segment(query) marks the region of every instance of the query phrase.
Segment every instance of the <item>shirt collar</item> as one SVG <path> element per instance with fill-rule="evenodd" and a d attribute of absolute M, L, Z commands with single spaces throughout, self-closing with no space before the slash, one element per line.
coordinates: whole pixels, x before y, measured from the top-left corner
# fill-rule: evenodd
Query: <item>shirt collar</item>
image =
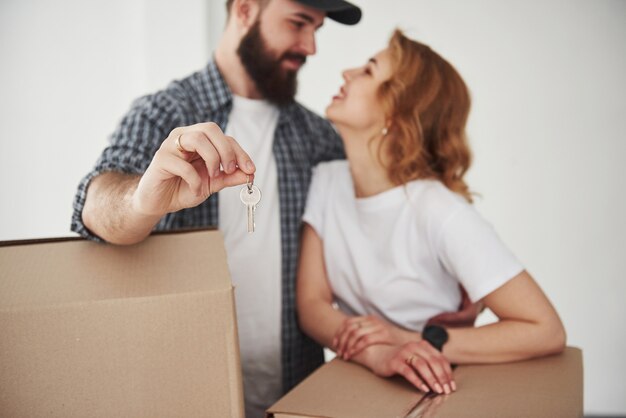
<path fill-rule="evenodd" d="M 226 108 L 230 108 L 232 105 L 232 94 L 230 89 L 223 77 L 214 59 L 210 60 L 202 74 L 202 88 L 203 100 L 208 104 L 208 108 L 216 110 Z"/>

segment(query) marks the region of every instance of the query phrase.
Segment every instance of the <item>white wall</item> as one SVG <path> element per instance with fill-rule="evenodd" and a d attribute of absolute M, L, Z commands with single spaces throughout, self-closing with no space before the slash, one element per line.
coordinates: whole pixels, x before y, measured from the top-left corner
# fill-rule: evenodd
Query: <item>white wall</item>
<path fill-rule="evenodd" d="M 93 166 L 118 121 L 136 97 L 162 87 L 174 77 L 181 77 L 202 67 L 209 58 L 209 4 L 204 0 L 186 0 L 182 2 L 167 0 L 110 0 L 103 2 L 72 0 L 53 2 L 42 0 L 0 0 L 0 137 L 0 187 L 2 191 L 0 209 L 0 239 L 69 235 L 72 200 L 79 181 Z"/>
<path fill-rule="evenodd" d="M 412 36 L 431 45 L 455 65 L 470 87 L 474 101 L 469 130 L 476 161 L 468 176 L 471 187 L 484 196 L 476 203 L 553 300 L 568 329 L 569 343 L 584 349 L 586 414 L 626 414 L 625 356 L 626 282 L 626 222 L 626 200 L 619 188 L 626 177 L 626 170 L 620 161 L 626 150 L 622 126 L 626 111 L 626 1 L 540 1 L 359 0 L 365 17 L 357 27 L 344 27 L 328 21 L 318 35 L 318 56 L 310 59 L 302 73 L 299 99 L 320 114 L 340 85 L 340 69 L 358 65 L 385 45 L 393 27 L 400 26 Z M 223 26 L 223 1 L 189 0 L 184 2 L 139 0 L 88 2 L 73 0 L 51 3 L 40 0 L 1 0 L 0 5 L 0 168 L 0 239 L 68 235 L 72 199 L 78 181 L 91 168 L 113 128 L 134 97 L 156 89 L 203 66 Z"/>

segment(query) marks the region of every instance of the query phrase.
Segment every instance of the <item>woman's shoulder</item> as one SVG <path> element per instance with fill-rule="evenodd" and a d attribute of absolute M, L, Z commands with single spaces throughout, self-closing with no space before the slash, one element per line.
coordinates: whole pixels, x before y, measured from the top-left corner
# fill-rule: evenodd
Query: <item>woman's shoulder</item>
<path fill-rule="evenodd" d="M 426 205 L 426 207 L 434 209 L 447 209 L 456 210 L 462 208 L 468 208 L 472 206 L 464 197 L 446 187 L 441 181 L 433 179 L 421 179 L 410 182 L 408 186 L 411 197 L 419 199 L 420 203 Z"/>
<path fill-rule="evenodd" d="M 345 185 L 350 181 L 350 174 L 346 160 L 337 160 L 327 162 L 320 163 L 313 168 L 311 182 L 308 192 L 303 220 L 314 228 L 321 237 L 325 235 L 324 231 L 325 220 L 328 216 L 329 211 L 333 210 L 341 199 L 345 199 L 352 194 L 345 192 Z"/>
<path fill-rule="evenodd" d="M 413 181 L 408 184 L 408 190 L 411 202 L 416 209 L 415 213 L 422 224 L 426 223 L 433 227 L 440 228 L 453 216 L 457 213 L 466 210 L 472 210 L 473 206 L 461 195 L 452 191 L 445 186 L 441 181 L 428 179 L 422 179 Z"/>
<path fill-rule="evenodd" d="M 335 160 L 331 161 L 318 163 L 313 169 L 309 190 L 309 196 L 314 195 L 313 200 L 318 201 L 322 200 L 327 201 L 330 195 L 335 195 L 346 190 L 351 180 L 348 164 L 346 160 Z"/>
<path fill-rule="evenodd" d="M 351 175 L 350 174 L 349 168 L 347 160 L 333 160 L 331 161 L 321 162 L 316 165 L 313 169 L 313 179 L 323 179 L 329 181 Z"/>

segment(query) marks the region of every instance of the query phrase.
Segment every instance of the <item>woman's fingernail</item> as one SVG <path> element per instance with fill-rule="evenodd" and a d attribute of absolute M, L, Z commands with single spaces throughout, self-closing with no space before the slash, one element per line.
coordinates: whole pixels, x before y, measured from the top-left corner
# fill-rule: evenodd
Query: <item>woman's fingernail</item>
<path fill-rule="evenodd" d="M 443 390 L 440 384 L 436 383 L 438 384 L 435 384 L 435 391 L 438 393 L 442 393 L 443 391 Z"/>
<path fill-rule="evenodd" d="M 457 387 L 455 382 L 453 380 L 451 383 L 452 390 L 455 391 L 457 390 Z"/>
<path fill-rule="evenodd" d="M 448 384 L 444 384 L 444 390 L 445 394 L 450 394 L 451 392 L 450 388 Z"/>
<path fill-rule="evenodd" d="M 255 167 L 251 160 L 246 162 L 246 167 L 249 172 L 251 172 L 255 170 Z"/>
<path fill-rule="evenodd" d="M 428 386 L 424 385 L 422 385 L 421 388 L 422 391 L 426 393 L 430 392 L 430 388 Z"/>

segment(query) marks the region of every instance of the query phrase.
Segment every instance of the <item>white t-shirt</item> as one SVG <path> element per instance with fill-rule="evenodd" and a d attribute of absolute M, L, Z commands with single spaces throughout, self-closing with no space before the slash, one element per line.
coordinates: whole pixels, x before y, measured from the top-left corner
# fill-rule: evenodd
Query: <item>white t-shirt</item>
<path fill-rule="evenodd" d="M 272 151 L 275 131 L 279 115 L 279 109 L 265 100 L 253 100 L 233 95 L 233 106 L 225 134 L 233 137 L 251 157 L 257 167 L 254 183 L 262 191 L 262 198 L 255 213 L 256 231 L 250 235 L 247 231 L 247 209 L 240 199 L 240 187 L 227 188 L 219 192 L 219 228 L 223 233 L 230 272 L 234 285 L 244 385 L 244 393 L 247 418 L 263 418 L 265 410 L 280 397 L 282 390 L 281 349 L 281 250 L 278 187 L 276 163 Z"/>
<path fill-rule="evenodd" d="M 343 311 L 351 315 L 375 314 L 407 329 L 421 331 L 428 319 L 440 313 L 458 310 L 461 299 L 459 282 L 465 287 L 472 301 L 477 301 L 498 288 L 523 270 L 523 266 L 502 243 L 493 229 L 464 198 L 448 189 L 440 182 L 433 180 L 416 180 L 368 198 L 355 198 L 353 183 L 347 160 L 319 164 L 315 169 L 303 220 L 313 227 L 322 240 L 327 274 L 336 302 Z"/>

